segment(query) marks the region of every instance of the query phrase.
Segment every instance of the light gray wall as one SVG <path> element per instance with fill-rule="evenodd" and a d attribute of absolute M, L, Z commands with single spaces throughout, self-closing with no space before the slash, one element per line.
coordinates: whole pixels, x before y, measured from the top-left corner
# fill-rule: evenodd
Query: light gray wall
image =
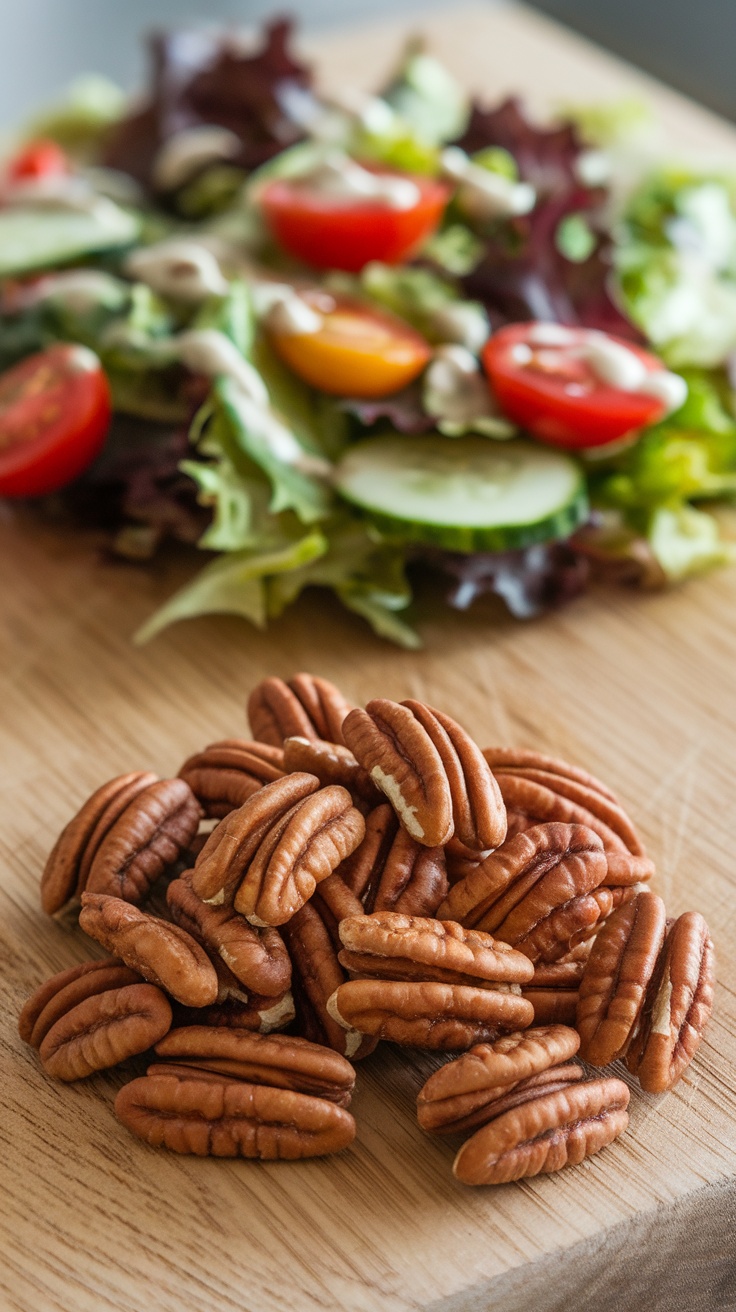
<path fill-rule="evenodd" d="M 107 74 L 126 88 L 139 86 L 144 75 L 144 58 L 141 34 L 154 26 L 234 20 L 242 24 L 258 23 L 266 15 L 293 13 L 299 17 L 301 27 L 310 30 L 385 14 L 406 13 L 410 15 L 441 7 L 443 0 L 282 0 L 281 4 L 272 0 L 0 0 L 0 124 L 7 125 L 55 98 L 76 74 L 93 71 Z"/>
<path fill-rule="evenodd" d="M 530 0 L 533 6 L 560 20 L 726 116 L 736 121 L 736 0 Z"/>

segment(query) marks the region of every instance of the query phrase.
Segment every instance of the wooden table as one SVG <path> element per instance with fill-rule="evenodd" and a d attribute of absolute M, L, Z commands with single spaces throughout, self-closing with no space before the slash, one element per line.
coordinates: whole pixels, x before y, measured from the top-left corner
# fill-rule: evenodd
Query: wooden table
<path fill-rule="evenodd" d="M 130 646 L 130 634 L 187 568 L 170 562 L 150 571 L 101 563 L 90 540 L 64 538 L 8 516 L 0 524 L 3 652 L 0 658 L 2 915 L 2 1051 L 0 1307 L 21 1312 L 208 1312 L 340 1309 L 346 1312 L 508 1312 L 512 1309 L 715 1309 L 736 1307 L 733 1219 L 736 1183 L 734 822 L 736 569 L 654 598 L 615 591 L 590 595 L 560 615 L 523 626 L 482 605 L 467 616 L 450 616 L 426 594 L 419 605 L 425 652 L 404 654 L 374 638 L 329 599 L 305 599 L 265 635 L 229 618 L 181 625 L 141 651 Z M 412 1102 L 427 1065 L 387 1046 L 361 1069 L 355 1107 L 360 1133 L 355 1149 L 332 1161 L 268 1165 L 184 1159 L 146 1149 L 115 1122 L 110 1105 L 121 1078 L 115 1073 L 66 1088 L 50 1082 L 15 1034 L 20 1001 L 46 975 L 90 955 L 86 940 L 45 918 L 38 907 L 37 877 L 53 837 L 86 794 L 110 775 L 142 766 L 170 774 L 196 746 L 244 729 L 243 702 L 249 687 L 266 673 L 288 674 L 302 667 L 335 679 L 352 698 L 413 695 L 445 707 L 487 742 L 521 743 L 564 755 L 602 774 L 627 800 L 658 861 L 657 886 L 674 914 L 697 906 L 712 925 L 720 962 L 716 1014 L 697 1059 L 673 1094 L 658 1099 L 635 1093 L 630 1131 L 615 1147 L 563 1175 L 474 1192 L 452 1182 L 450 1146 L 431 1142 L 416 1128 Z M 430 19 L 426 25 L 449 65 L 492 96 L 521 86 L 538 107 L 551 98 L 602 96 L 652 84 L 560 30 L 517 9 L 470 9 Z M 392 56 L 399 28 L 387 25 L 321 42 L 317 53 L 335 82 L 374 82 Z M 680 142 L 735 151 L 736 133 L 673 94 L 654 87 L 654 98 Z"/>

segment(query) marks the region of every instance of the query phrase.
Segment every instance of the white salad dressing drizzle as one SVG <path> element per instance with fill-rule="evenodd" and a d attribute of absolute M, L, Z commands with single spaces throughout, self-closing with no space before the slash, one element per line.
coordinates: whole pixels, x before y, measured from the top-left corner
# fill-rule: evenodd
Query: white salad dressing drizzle
<path fill-rule="evenodd" d="M 434 356 L 425 373 L 423 388 L 423 405 L 428 414 L 437 420 L 439 429 L 452 435 L 472 427 L 474 431 L 485 432 L 499 438 L 512 436 L 514 429 L 496 410 L 485 378 L 473 353 L 461 344 L 444 344 L 435 350 Z"/>
<path fill-rule="evenodd" d="M 611 386 L 627 392 L 653 396 L 664 404 L 669 412 L 679 408 L 687 398 L 687 384 L 682 377 L 666 370 L 650 372 L 636 354 L 623 344 L 614 341 L 605 334 L 594 331 L 585 334 L 581 352 L 589 367 L 599 380 Z"/>
<path fill-rule="evenodd" d="M 329 150 L 309 171 L 299 175 L 294 180 L 323 195 L 348 200 L 365 199 L 382 203 L 388 208 L 398 210 L 410 209 L 420 201 L 420 190 L 411 179 L 373 172 L 362 167 L 343 152 L 338 150 Z"/>
<path fill-rule="evenodd" d="M 263 315 L 263 321 L 267 330 L 281 336 L 296 336 L 316 334 L 323 325 L 323 316 L 316 311 L 289 285 L 278 285 L 278 291 L 274 290 L 267 309 Z"/>
<path fill-rule="evenodd" d="M 595 187 L 607 184 L 611 178 L 612 168 L 612 159 L 605 151 L 594 149 L 589 149 L 580 154 L 574 164 L 574 170 L 577 180 L 587 187 Z"/>
<path fill-rule="evenodd" d="M 125 301 L 127 285 L 104 271 L 88 268 L 80 268 L 62 271 L 42 278 L 23 289 L 23 305 L 29 307 L 47 300 L 55 300 L 75 314 L 83 314 L 101 305 Z"/>
<path fill-rule="evenodd" d="M 108 197 L 100 195 L 92 189 L 87 180 L 77 175 L 56 175 L 47 177 L 18 179 L 9 184 L 3 183 L 2 202 L 4 206 L 30 206 L 38 208 L 64 210 L 88 214 L 102 221 L 113 216 L 117 219 L 120 213 L 118 206 Z"/>
<path fill-rule="evenodd" d="M 232 379 L 244 395 L 257 406 L 267 407 L 269 402 L 268 392 L 259 373 L 241 354 L 233 341 L 223 333 L 215 329 L 192 329 L 181 333 L 174 339 L 179 359 L 191 371 L 211 378 L 225 376 Z"/>
<path fill-rule="evenodd" d="M 534 356 L 534 348 L 567 349 L 578 358 L 583 359 L 599 381 L 614 388 L 631 393 L 651 396 L 661 401 L 669 413 L 680 408 L 687 396 L 687 384 L 681 376 L 664 369 L 649 371 L 637 354 L 626 345 L 597 330 L 574 329 L 552 322 L 538 322 L 527 331 L 527 341 L 517 343 L 510 349 L 514 362 L 522 366 L 529 364 Z M 571 395 L 583 394 L 585 389 L 573 391 L 577 384 L 569 384 L 567 390 Z"/>
<path fill-rule="evenodd" d="M 244 359 L 231 339 L 216 329 L 193 329 L 179 334 L 174 340 L 178 359 L 191 371 L 212 378 L 225 376 L 237 385 L 230 399 L 239 414 L 243 426 L 260 437 L 278 460 L 314 477 L 327 478 L 331 473 L 332 467 L 328 461 L 305 452 L 291 431 L 271 409 L 268 392 L 260 375 L 250 363 Z"/>
<path fill-rule="evenodd" d="M 206 166 L 234 158 L 239 153 L 241 142 L 235 133 L 223 127 L 211 125 L 201 125 L 180 130 L 166 140 L 158 150 L 152 166 L 152 176 L 155 187 L 162 191 L 173 191 L 184 184 L 198 172 Z"/>
<path fill-rule="evenodd" d="M 462 346 L 475 355 L 480 351 L 490 334 L 489 322 L 485 310 L 479 305 L 472 302 L 454 302 L 440 307 L 431 315 L 431 327 L 434 334 L 445 342 Z"/>
<path fill-rule="evenodd" d="M 523 215 L 530 212 L 536 201 L 536 190 L 528 183 L 518 182 L 488 170 L 477 164 L 460 148 L 451 146 L 442 151 L 440 158 L 443 174 L 458 185 L 458 198 L 461 208 L 471 216 L 479 220 Z"/>
<path fill-rule="evenodd" d="M 229 285 L 213 252 L 197 241 L 190 238 L 170 238 L 133 252 L 126 260 L 125 269 L 130 276 L 145 283 L 162 296 L 190 304 L 196 304 L 213 295 L 226 296 Z"/>

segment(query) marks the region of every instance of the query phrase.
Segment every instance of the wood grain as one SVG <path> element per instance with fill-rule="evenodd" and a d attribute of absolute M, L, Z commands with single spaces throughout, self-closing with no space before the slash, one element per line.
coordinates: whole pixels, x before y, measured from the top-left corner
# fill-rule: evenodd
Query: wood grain
<path fill-rule="evenodd" d="M 408 655 L 379 642 L 328 598 L 307 597 L 265 635 L 229 618 L 196 622 L 171 630 L 146 649 L 133 649 L 128 636 L 191 567 L 191 561 L 164 561 L 151 571 L 103 562 L 92 538 L 66 537 L 8 513 L 0 524 L 2 647 L 0 651 L 1 1075 L 0 1306 L 14 1312 L 225 1312 L 230 1311 L 462 1312 L 629 1307 L 736 1307 L 733 1250 L 721 1251 L 732 1232 L 736 1146 L 736 907 L 732 836 L 736 733 L 732 654 L 736 625 L 736 570 L 652 598 L 615 591 L 590 595 L 562 615 L 520 626 L 489 604 L 455 617 L 426 589 L 417 604 L 426 651 Z M 559 1176 L 474 1192 L 452 1182 L 452 1146 L 431 1142 L 417 1129 L 412 1104 L 432 1061 L 385 1047 L 361 1067 L 355 1104 L 359 1133 L 356 1148 L 329 1162 L 266 1165 L 181 1159 L 142 1147 L 115 1122 L 110 1105 L 122 1077 L 108 1074 L 68 1088 L 48 1081 L 15 1032 L 15 1017 L 25 995 L 48 974 L 92 954 L 83 936 L 43 917 L 38 904 L 38 874 L 55 835 L 84 797 L 105 778 L 137 767 L 169 773 L 205 742 L 243 731 L 245 694 L 266 673 L 286 675 L 301 667 L 331 677 L 357 702 L 374 695 L 423 698 L 448 710 L 486 742 L 516 743 L 563 755 L 601 775 L 626 799 L 658 862 L 657 886 L 674 914 L 695 906 L 709 918 L 719 956 L 717 1011 L 706 1042 L 680 1086 L 668 1097 L 633 1096 L 631 1131 L 609 1151 Z M 461 11 L 427 23 L 449 64 L 491 93 L 528 86 L 539 100 L 621 91 L 642 80 L 543 21 L 506 9 Z M 386 26 L 321 44 L 319 53 L 341 80 L 371 82 L 390 58 L 397 31 Z M 657 96 L 671 124 L 692 142 L 734 149 L 734 132 L 669 92 Z"/>

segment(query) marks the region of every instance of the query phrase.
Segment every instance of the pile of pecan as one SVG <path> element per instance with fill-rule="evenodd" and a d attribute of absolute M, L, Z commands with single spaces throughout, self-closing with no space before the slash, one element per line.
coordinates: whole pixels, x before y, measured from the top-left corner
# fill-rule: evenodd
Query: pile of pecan
<path fill-rule="evenodd" d="M 120 1121 L 147 1143 L 187 1154 L 292 1159 L 336 1152 L 352 1143 L 356 1125 L 348 1109 L 355 1081 L 354 1063 L 384 1041 L 458 1055 L 434 1071 L 417 1094 L 418 1124 L 428 1133 L 466 1136 L 455 1158 L 454 1175 L 467 1184 L 501 1183 L 579 1162 L 616 1138 L 628 1125 L 629 1085 L 615 1074 L 597 1078 L 574 1058 L 600 1069 L 621 1058 L 646 1092 L 671 1090 L 698 1048 L 713 1003 L 713 949 L 706 924 L 697 912 L 668 921 L 662 900 L 646 888 L 654 867 L 634 826 L 611 790 L 581 769 L 527 750 L 481 749 L 451 717 L 420 702 L 377 699 L 358 710 L 327 680 L 300 673 L 288 682 L 268 677 L 251 694 L 248 711 L 253 738 L 217 741 L 186 761 L 175 779 L 134 772 L 99 787 L 62 832 L 42 873 L 41 904 L 54 917 L 80 907 L 79 924 L 110 956 L 68 969 L 40 986 L 24 1006 L 18 1027 L 51 1076 L 69 1082 L 145 1055 L 143 1072 L 120 1089 L 114 1106 Z"/>

